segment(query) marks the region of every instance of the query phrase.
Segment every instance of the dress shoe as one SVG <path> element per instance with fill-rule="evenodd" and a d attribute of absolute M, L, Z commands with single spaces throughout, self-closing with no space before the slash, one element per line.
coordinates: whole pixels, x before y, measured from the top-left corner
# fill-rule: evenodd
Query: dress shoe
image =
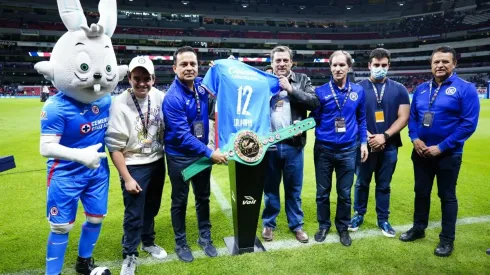
<path fill-rule="evenodd" d="M 344 230 L 339 232 L 340 242 L 345 246 L 350 246 L 352 244 L 352 240 L 350 236 L 349 237 L 349 232 L 346 230 Z"/>
<path fill-rule="evenodd" d="M 440 242 L 434 251 L 434 253 L 436 256 L 443 257 L 447 257 L 451 255 L 453 250 L 454 250 L 454 246 L 453 242 L 447 241 L 440 241 Z"/>
<path fill-rule="evenodd" d="M 329 231 L 329 229 L 320 229 L 320 230 L 316 232 L 314 237 L 315 239 L 315 241 L 319 242 L 323 242 L 326 238 L 327 235 Z"/>
<path fill-rule="evenodd" d="M 265 227 L 262 232 L 262 237 L 264 240 L 265 241 L 272 241 L 273 239 L 273 229 L 269 227 Z"/>
<path fill-rule="evenodd" d="M 297 240 L 302 243 L 307 243 L 309 240 L 307 233 L 301 229 L 300 229 L 296 231 L 295 230 L 295 235 Z"/>
<path fill-rule="evenodd" d="M 407 242 L 416 241 L 414 240 L 420 239 L 425 237 L 425 233 L 424 230 L 421 230 L 414 227 L 413 227 L 401 235 L 399 239 L 402 241 Z"/>

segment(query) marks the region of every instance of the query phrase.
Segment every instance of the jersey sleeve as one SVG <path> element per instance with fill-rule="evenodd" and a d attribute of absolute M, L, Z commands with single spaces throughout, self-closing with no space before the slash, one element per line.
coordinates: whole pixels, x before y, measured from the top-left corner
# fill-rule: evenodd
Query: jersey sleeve
<path fill-rule="evenodd" d="M 64 111 L 61 104 L 57 101 L 49 99 L 44 105 L 41 114 L 41 135 L 56 135 L 60 136 L 63 134 L 65 125 L 65 120 L 63 115 Z"/>
<path fill-rule="evenodd" d="M 219 68 L 217 68 L 221 65 L 217 64 L 216 64 L 208 70 L 201 84 L 209 93 L 215 97 L 216 97 L 219 89 L 219 73 L 218 75 Z"/>

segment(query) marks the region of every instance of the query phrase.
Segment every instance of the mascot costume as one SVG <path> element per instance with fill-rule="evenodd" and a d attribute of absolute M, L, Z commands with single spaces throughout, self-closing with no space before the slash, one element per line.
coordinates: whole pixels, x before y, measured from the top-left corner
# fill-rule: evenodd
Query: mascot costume
<path fill-rule="evenodd" d="M 108 122 L 108 118 L 111 101 L 110 92 L 114 90 L 118 82 L 123 79 L 128 70 L 128 66 L 118 66 L 111 39 L 116 28 L 117 16 L 116 0 L 101 0 L 98 5 L 100 16 L 98 23 L 88 26 L 79 0 L 58 0 L 58 7 L 61 18 L 68 31 L 60 37 L 52 51 L 51 60 L 37 63 L 34 68 L 55 86 L 60 92 L 46 101 L 41 114 L 41 127 L 40 150 L 42 156 L 49 158 L 47 162 L 47 215 L 51 230 L 48 238 L 46 262 L 46 274 L 60 274 L 62 270 L 69 232 L 73 227 L 76 216 L 78 201 L 81 200 L 85 211 L 86 220 L 83 224 L 78 249 L 78 257 L 75 268 L 79 274 L 110 274 L 109 270 L 96 269 L 92 255 L 93 250 L 100 233 L 102 221 L 107 212 L 107 205 L 109 178 L 109 169 L 104 148 L 104 138 Z"/>

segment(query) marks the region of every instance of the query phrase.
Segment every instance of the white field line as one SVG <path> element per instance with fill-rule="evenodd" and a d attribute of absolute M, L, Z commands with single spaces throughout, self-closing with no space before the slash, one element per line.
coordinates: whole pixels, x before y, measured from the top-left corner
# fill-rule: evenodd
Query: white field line
<path fill-rule="evenodd" d="M 211 176 L 211 191 L 214 195 L 221 209 L 228 218 L 232 218 L 232 208 L 230 202 L 230 200 L 226 197 L 224 195 L 221 189 L 215 180 L 213 176 Z"/>

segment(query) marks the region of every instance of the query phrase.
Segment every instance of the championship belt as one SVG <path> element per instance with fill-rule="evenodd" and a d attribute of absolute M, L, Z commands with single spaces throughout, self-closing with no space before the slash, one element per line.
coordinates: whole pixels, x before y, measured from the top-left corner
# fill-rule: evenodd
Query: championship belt
<path fill-rule="evenodd" d="M 316 125 L 314 118 L 309 118 L 272 133 L 265 137 L 260 137 L 254 132 L 250 130 L 240 130 L 237 134 L 224 150 L 223 152 L 227 157 L 228 160 L 234 160 L 240 163 L 253 166 L 259 164 L 262 160 L 268 148 L 272 145 L 284 140 L 292 137 L 304 131 L 314 128 Z M 200 172 L 214 164 L 210 158 L 203 157 L 192 164 L 182 171 L 184 181 L 187 181 Z"/>

